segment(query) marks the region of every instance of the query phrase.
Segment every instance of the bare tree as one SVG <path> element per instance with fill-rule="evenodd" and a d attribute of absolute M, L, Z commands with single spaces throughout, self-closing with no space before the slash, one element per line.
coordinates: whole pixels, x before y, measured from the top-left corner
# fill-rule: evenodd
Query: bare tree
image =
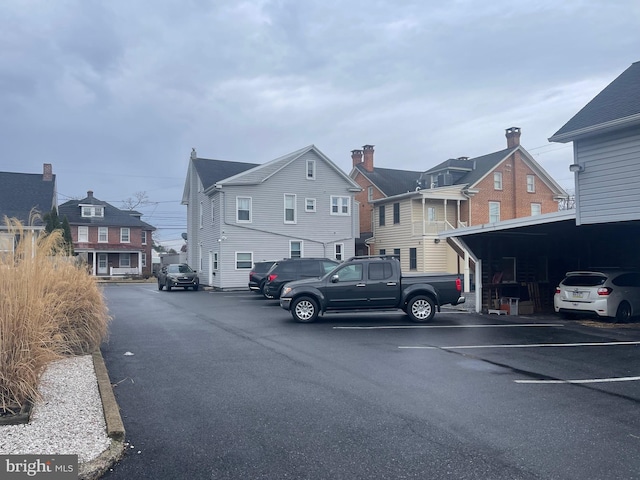
<path fill-rule="evenodd" d="M 130 197 L 122 201 L 123 207 L 124 209 L 132 211 L 139 206 L 143 206 L 149 204 L 149 199 L 147 193 L 144 191 L 139 191 L 134 194 L 133 198 Z"/>

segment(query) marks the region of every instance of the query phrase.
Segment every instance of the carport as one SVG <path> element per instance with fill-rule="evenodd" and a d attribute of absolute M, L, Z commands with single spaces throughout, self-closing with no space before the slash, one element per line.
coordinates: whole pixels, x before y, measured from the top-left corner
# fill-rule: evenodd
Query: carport
<path fill-rule="evenodd" d="M 557 285 L 567 271 L 603 267 L 640 267 L 640 253 L 637 245 L 640 234 L 640 221 L 620 222 L 604 224 L 576 225 L 575 209 L 554 213 L 474 226 L 440 233 L 440 237 L 453 244 L 453 237 L 463 244 L 478 260 L 475 271 L 475 279 L 481 279 L 481 283 L 476 282 L 476 312 L 499 308 L 500 298 L 517 298 L 536 313 L 553 312 L 553 296 Z"/>

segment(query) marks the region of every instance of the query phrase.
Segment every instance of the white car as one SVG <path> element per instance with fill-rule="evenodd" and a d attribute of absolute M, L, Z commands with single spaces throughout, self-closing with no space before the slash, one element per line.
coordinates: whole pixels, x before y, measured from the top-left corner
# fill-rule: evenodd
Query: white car
<path fill-rule="evenodd" d="M 554 311 L 568 317 L 578 314 L 592 313 L 602 317 L 610 317 L 619 322 L 626 322 L 635 316 L 640 315 L 640 271 L 617 269 L 599 269 L 590 271 L 576 271 L 568 272 L 565 277 L 556 288 L 554 299 Z"/>

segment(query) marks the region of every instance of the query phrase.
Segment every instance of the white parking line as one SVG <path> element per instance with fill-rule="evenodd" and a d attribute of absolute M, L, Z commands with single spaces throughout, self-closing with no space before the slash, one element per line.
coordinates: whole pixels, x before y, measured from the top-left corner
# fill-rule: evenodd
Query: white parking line
<path fill-rule="evenodd" d="M 444 346 L 399 346 L 398 349 L 423 349 L 446 350 L 475 349 L 500 348 L 531 348 L 552 347 L 556 347 L 605 346 L 638 345 L 640 341 L 630 341 L 628 342 L 598 342 L 576 343 L 554 344 L 519 344 L 485 345 Z"/>
<path fill-rule="evenodd" d="M 636 381 L 640 381 L 640 375 L 635 377 L 621 377 L 607 378 L 595 379 L 573 380 L 515 380 L 515 383 L 524 384 L 583 384 L 604 383 L 619 382 Z"/>
<path fill-rule="evenodd" d="M 565 324 L 506 324 L 508 325 L 500 324 L 477 324 L 473 325 L 403 325 L 381 326 L 334 326 L 333 329 L 352 330 L 401 329 L 435 329 L 458 328 L 498 328 L 521 327 L 563 327 Z"/>

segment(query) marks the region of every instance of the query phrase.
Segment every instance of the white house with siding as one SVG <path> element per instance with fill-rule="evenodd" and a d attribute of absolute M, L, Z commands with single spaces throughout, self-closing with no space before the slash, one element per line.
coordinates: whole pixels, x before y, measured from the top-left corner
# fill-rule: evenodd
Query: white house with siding
<path fill-rule="evenodd" d="M 575 175 L 576 211 L 576 225 L 595 224 L 640 220 L 640 190 L 638 186 L 640 179 L 640 62 L 635 62 L 583 108 L 548 140 L 562 143 L 573 142 L 574 154 L 574 164 L 569 167 Z"/>
<path fill-rule="evenodd" d="M 239 289 L 247 287 L 249 274 L 254 262 L 296 257 L 324 257 L 342 260 L 354 255 L 355 240 L 359 235 L 358 206 L 353 197 L 361 188 L 317 148 L 311 145 L 263 164 L 233 162 L 200 158 L 192 151 L 185 183 L 182 204 L 187 205 L 187 223 L 188 263 L 199 272 L 201 283 L 219 289 Z"/>

